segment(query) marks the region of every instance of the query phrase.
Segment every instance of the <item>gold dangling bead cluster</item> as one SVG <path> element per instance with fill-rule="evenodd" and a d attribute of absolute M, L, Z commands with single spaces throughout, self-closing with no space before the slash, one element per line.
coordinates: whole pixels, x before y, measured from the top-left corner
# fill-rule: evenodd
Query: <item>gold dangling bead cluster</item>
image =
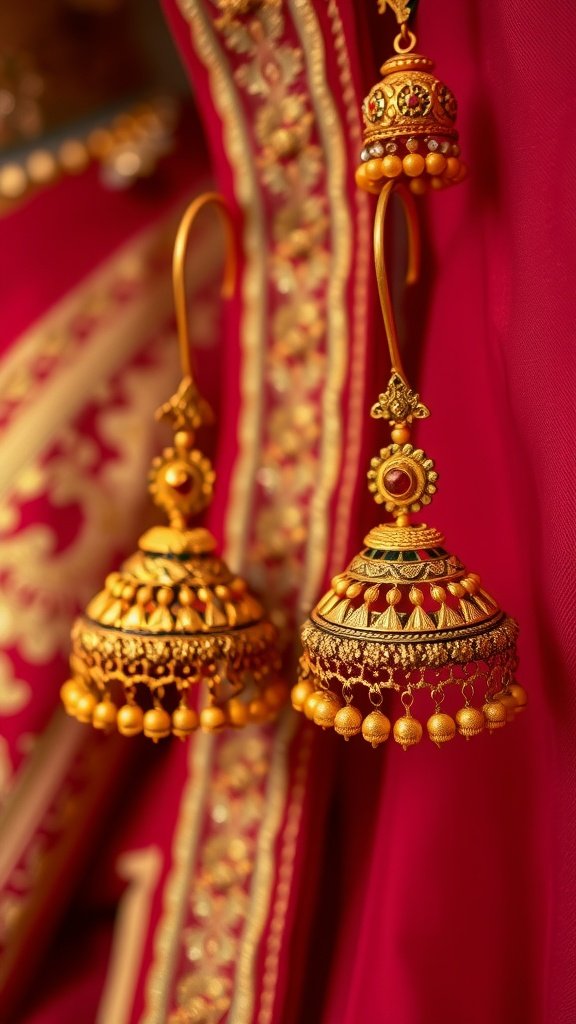
<path fill-rule="evenodd" d="M 423 724 L 408 711 L 395 720 L 393 727 L 388 717 L 377 708 L 365 715 L 356 705 L 341 702 L 337 695 L 322 689 L 310 689 L 311 683 L 297 683 L 292 690 L 293 707 L 324 730 L 331 728 L 346 740 L 361 735 L 375 749 L 385 743 L 392 733 L 395 742 L 405 750 L 420 743 L 424 734 Z M 445 712 L 435 712 L 427 719 L 426 728 L 429 739 L 439 748 L 459 735 L 468 740 L 486 731 L 488 735 L 502 728 L 524 709 L 525 704 L 512 703 L 504 704 L 500 698 L 487 701 L 480 710 L 468 705 L 458 710 L 453 717 Z M 309 692 L 302 702 L 303 686 Z"/>
<path fill-rule="evenodd" d="M 416 37 L 407 27 L 408 12 L 404 9 L 395 11 L 402 30 L 395 40 L 395 54 L 381 66 L 382 79 L 374 85 L 363 102 L 364 144 L 360 156 L 361 162 L 356 172 L 356 184 L 364 190 L 376 194 L 389 182 L 404 182 L 414 194 L 423 194 L 429 190 L 440 191 L 463 180 L 467 173 L 467 167 L 461 158 L 456 127 L 457 104 L 453 92 L 433 74 L 434 63 L 429 58 L 415 52 Z"/>

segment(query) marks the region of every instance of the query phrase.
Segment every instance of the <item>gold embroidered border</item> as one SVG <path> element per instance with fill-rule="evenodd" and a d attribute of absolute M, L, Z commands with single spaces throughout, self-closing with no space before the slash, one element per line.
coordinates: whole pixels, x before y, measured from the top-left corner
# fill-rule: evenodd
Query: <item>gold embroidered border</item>
<path fill-rule="evenodd" d="M 330 547 L 330 555 L 327 574 L 329 578 L 339 572 L 346 557 L 350 527 L 350 512 L 354 493 L 364 470 L 360 462 L 362 442 L 362 426 L 365 416 L 365 393 L 367 346 L 368 340 L 366 322 L 372 266 L 372 228 L 369 197 L 362 190 L 354 188 L 354 197 L 356 236 L 354 267 L 352 320 L 352 342 L 350 346 L 348 384 L 349 393 L 346 441 L 342 457 L 342 469 Z M 350 59 L 346 35 L 337 0 L 328 0 L 327 10 L 332 32 L 332 40 L 342 91 L 342 99 L 348 130 L 353 149 L 348 154 L 348 176 L 352 178 L 351 161 L 355 162 L 363 146 L 360 113 L 362 98 L 355 89 L 350 67 Z"/>
<path fill-rule="evenodd" d="M 327 320 L 327 377 L 323 394 L 318 481 L 311 503 L 304 581 L 300 594 L 300 606 L 307 607 L 314 602 L 326 564 L 328 528 L 327 515 L 329 503 L 337 482 L 342 450 L 341 425 L 341 397 L 347 369 L 349 333 L 345 293 L 351 258 L 351 222 L 345 199 L 345 183 L 346 151 L 336 106 L 327 85 L 325 50 L 320 28 L 312 4 L 304 0 L 289 0 L 288 4 L 306 56 L 309 88 L 319 135 L 322 141 L 329 210 L 331 242 L 331 263 L 325 297 Z"/>

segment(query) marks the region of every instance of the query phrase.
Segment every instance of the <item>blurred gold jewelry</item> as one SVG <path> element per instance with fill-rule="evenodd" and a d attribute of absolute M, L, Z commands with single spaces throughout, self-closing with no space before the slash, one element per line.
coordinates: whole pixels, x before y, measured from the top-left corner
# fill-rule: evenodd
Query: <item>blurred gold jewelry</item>
<path fill-rule="evenodd" d="M 410 15 L 408 4 L 401 1 L 379 0 L 379 9 L 382 14 L 387 6 L 393 9 L 401 31 L 394 41 L 395 54 L 381 66 L 382 80 L 375 84 L 363 101 L 364 146 L 360 155 L 361 161 L 356 173 L 356 182 L 362 189 L 377 194 L 390 181 L 404 181 L 414 194 L 423 194 L 429 189 L 440 190 L 459 182 L 467 175 L 467 167 L 461 159 L 456 124 L 457 103 L 453 93 L 433 73 L 434 61 L 413 51 L 418 39 L 406 24 Z"/>
<path fill-rule="evenodd" d="M 83 138 L 67 138 L 54 145 L 37 146 L 17 158 L 0 159 L 0 214 L 8 212 L 40 189 L 50 186 L 64 176 L 82 174 L 94 161 L 100 165 L 101 179 L 106 188 L 117 190 L 127 188 L 137 180 L 151 175 L 160 159 L 172 149 L 172 137 L 178 115 L 177 102 L 170 98 L 158 98 L 145 103 L 140 103 L 129 110 L 116 115 L 112 121 L 95 127 Z"/>
<path fill-rule="evenodd" d="M 213 421 L 211 410 L 198 391 L 193 374 L 189 342 L 184 271 L 189 232 L 200 210 L 210 203 L 222 214 L 228 241 L 223 295 L 230 297 L 236 276 L 236 256 L 230 211 L 221 196 L 210 192 L 195 199 L 183 216 L 174 247 L 173 282 L 183 378 L 177 392 L 157 412 L 158 418 L 167 422 L 174 432 L 174 442 L 152 461 L 148 487 L 155 503 L 165 511 L 170 525 L 153 527 L 140 538 L 138 550 L 107 578 L 103 590 L 94 597 L 72 628 L 71 676 L 60 692 L 67 711 L 81 721 L 106 730 L 116 728 L 126 737 L 143 733 L 156 741 L 173 733 L 183 739 L 199 726 L 207 731 L 274 719 L 287 694 L 276 674 L 279 667 L 275 630 L 243 578 L 232 573 L 218 555 L 216 540 L 206 528 L 191 525 L 193 519 L 211 503 L 215 476 L 210 460 L 194 445 L 197 429 Z M 207 704 L 198 714 L 191 694 L 201 684 L 206 684 Z"/>
<path fill-rule="evenodd" d="M 394 44 L 398 55 L 383 65 L 384 81 L 372 90 L 364 106 L 367 147 L 357 184 L 379 194 L 374 223 L 375 270 L 391 364 L 389 383 L 371 409 L 371 416 L 389 422 L 392 441 L 372 458 L 368 475 L 368 488 L 394 519 L 373 529 L 364 540 L 365 547 L 333 581 L 302 628 L 303 652 L 299 679 L 292 691 L 292 705 L 324 729 L 332 727 L 346 739 L 361 734 L 374 748 L 384 743 L 390 734 L 404 750 L 419 743 L 425 731 L 411 710 L 417 696 L 428 695 L 428 708 L 422 707 L 428 737 L 440 749 L 458 734 L 467 738 L 502 728 L 526 703 L 525 690 L 515 682 L 517 625 L 482 586 L 480 578 L 445 549 L 443 534 L 423 523 L 411 523 L 412 515 L 430 504 L 438 485 L 433 459 L 410 442 L 413 420 L 428 418 L 429 410 L 410 386 L 401 360 L 385 261 L 385 220 L 393 190 L 400 199 L 408 227 L 408 286 L 418 278 L 420 251 L 418 220 L 412 195 L 415 177 L 441 188 L 464 176 L 455 151 L 455 101 L 446 88 L 428 73 L 433 62 L 411 53 L 417 39 L 407 28 L 408 4 L 390 1 L 402 29 Z M 387 691 L 398 692 L 404 711 L 392 728 L 381 706 Z M 457 173 L 449 173 L 450 158 L 459 163 Z M 425 158 L 417 152 L 424 142 L 429 153 Z M 408 151 L 402 159 L 395 154 L 401 145 Z M 453 708 L 445 710 L 444 701 L 450 698 Z M 483 710 L 471 705 L 475 698 Z"/>

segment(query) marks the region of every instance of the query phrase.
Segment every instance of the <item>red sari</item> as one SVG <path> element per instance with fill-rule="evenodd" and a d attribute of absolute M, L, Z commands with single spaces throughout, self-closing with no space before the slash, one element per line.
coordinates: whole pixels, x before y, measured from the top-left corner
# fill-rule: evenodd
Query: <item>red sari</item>
<path fill-rule="evenodd" d="M 56 946 L 44 955 L 44 980 L 21 1020 L 26 1024 L 71 1024 L 81 1010 L 99 1024 L 190 1024 L 201 1021 L 235 1024 L 433 1024 L 567 1024 L 575 1018 L 574 947 L 574 698 L 570 685 L 575 651 L 571 615 L 573 567 L 573 293 L 574 235 L 570 230 L 573 167 L 569 52 L 544 4 L 456 4 L 420 4 L 418 43 L 459 98 L 461 145 L 472 171 L 466 184 L 424 200 L 426 272 L 406 313 L 407 356 L 432 416 L 421 433 L 442 474 L 429 518 L 520 624 L 521 681 L 530 694 L 530 709 L 501 735 L 439 752 L 425 743 L 405 754 L 391 745 L 379 751 L 295 724 L 289 712 L 281 725 L 139 751 L 139 765 L 104 786 L 88 817 L 97 836 L 96 858 L 79 844 L 75 871 L 82 880 Z M 375 326 L 371 242 L 372 203 L 352 184 L 361 146 L 359 105 L 389 51 L 383 22 L 352 3 L 264 2 L 236 15 L 232 4 L 166 0 L 166 10 L 194 86 L 219 187 L 235 206 L 243 244 L 242 282 L 230 312 L 217 378 L 203 372 L 200 385 L 219 394 L 218 496 L 210 518 L 228 561 L 263 593 L 289 647 L 296 649 L 298 621 L 378 519 L 363 480 L 370 453 L 382 438 L 366 415 L 387 374 L 380 328 Z M 11 976 L 25 977 L 26 961 L 20 958 Z M 575 29 L 571 12 L 561 30 Z M 46 681 L 42 699 L 55 700 Z"/>

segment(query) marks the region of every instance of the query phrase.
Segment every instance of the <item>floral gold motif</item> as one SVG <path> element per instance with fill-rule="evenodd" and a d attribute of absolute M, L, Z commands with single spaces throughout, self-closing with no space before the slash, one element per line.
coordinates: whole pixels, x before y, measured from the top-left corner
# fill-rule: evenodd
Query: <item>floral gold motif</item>
<path fill-rule="evenodd" d="M 421 402 L 418 394 L 410 388 L 404 379 L 399 373 L 393 372 L 388 383 L 387 389 L 378 396 L 378 401 L 371 407 L 371 417 L 383 419 L 400 423 L 411 422 L 413 418 L 421 419 L 429 417 L 430 413 L 428 408 Z"/>

